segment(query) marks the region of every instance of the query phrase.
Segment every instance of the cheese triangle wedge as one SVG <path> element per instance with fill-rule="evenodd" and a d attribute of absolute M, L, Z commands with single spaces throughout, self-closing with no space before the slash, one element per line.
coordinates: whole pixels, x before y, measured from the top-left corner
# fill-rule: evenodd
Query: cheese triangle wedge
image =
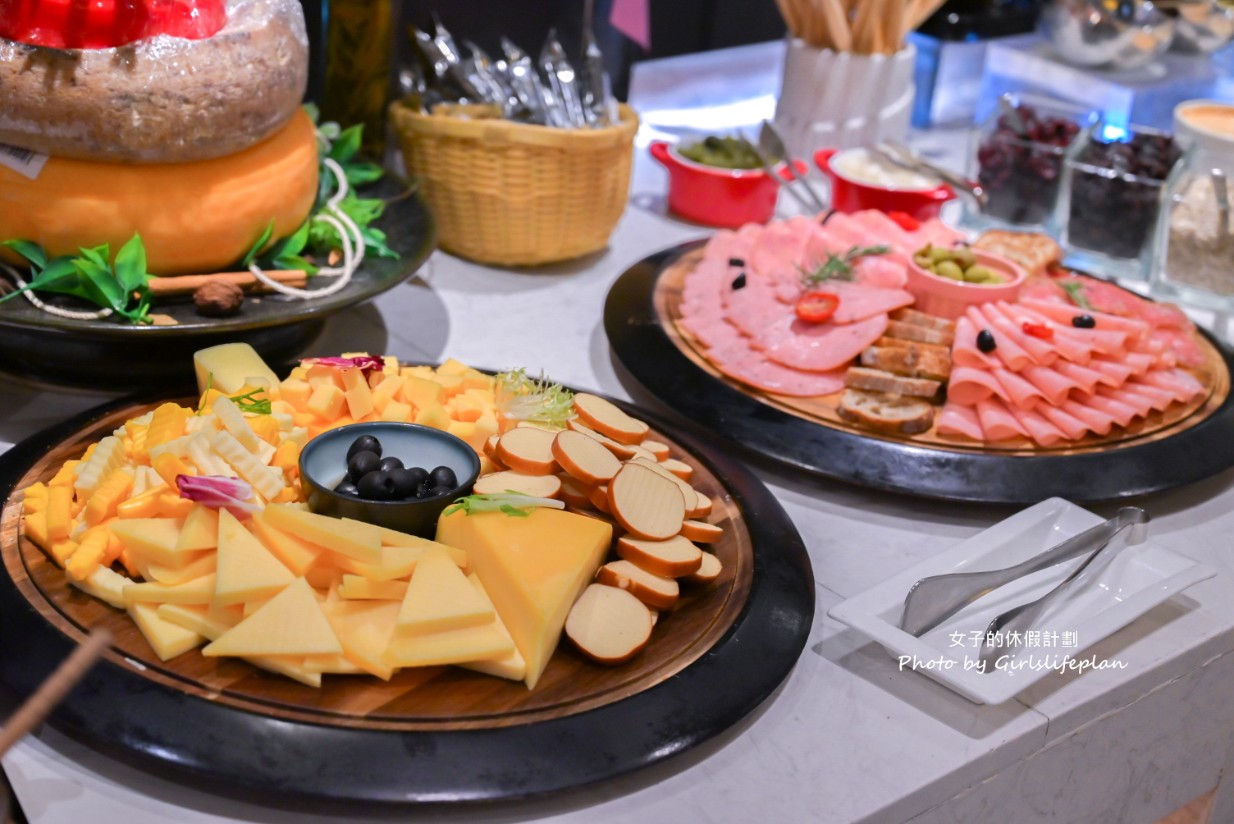
<path fill-rule="evenodd" d="M 289 585 L 260 609 L 203 649 L 202 654 L 208 656 L 230 655 L 243 656 L 297 656 L 323 654 L 343 654 L 343 649 L 325 616 L 314 592 L 305 579 L 297 578 Z"/>
<path fill-rule="evenodd" d="M 218 510 L 199 504 L 190 511 L 180 531 L 175 549 L 179 552 L 186 552 L 216 549 L 218 539 Z"/>
<path fill-rule="evenodd" d="M 324 610 L 331 626 L 342 644 L 344 657 L 353 664 L 386 681 L 393 675 L 394 668 L 386 663 L 383 657 L 392 636 L 400 605 L 393 601 L 350 601 L 340 600 L 325 605 Z"/>
<path fill-rule="evenodd" d="M 496 619 L 493 605 L 471 584 L 446 551 L 435 547 L 425 551 L 418 561 L 401 605 L 396 624 L 396 635 L 421 635 L 490 624 Z"/>
<path fill-rule="evenodd" d="M 281 591 L 295 579 L 292 573 L 251 533 L 227 510 L 221 509 L 219 517 L 219 540 L 215 588 L 215 601 L 221 606 L 268 598 Z"/>

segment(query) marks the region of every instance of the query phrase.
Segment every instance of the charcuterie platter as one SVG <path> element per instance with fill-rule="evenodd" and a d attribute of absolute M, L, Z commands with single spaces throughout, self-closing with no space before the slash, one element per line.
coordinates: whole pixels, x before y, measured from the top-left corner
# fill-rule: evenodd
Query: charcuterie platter
<path fill-rule="evenodd" d="M 171 636 L 150 630 L 130 604 L 130 615 L 103 602 L 112 574 L 87 557 L 93 572 L 76 585 L 83 554 L 62 556 L 35 543 L 50 544 L 30 498 L 88 446 L 125 425 L 127 439 L 143 429 L 146 413 L 198 400 L 149 397 L 122 400 L 90 411 L 18 445 L 0 460 L 4 505 L 0 534 L 5 573 L 0 579 L 0 681 L 19 694 L 28 693 L 93 626 L 108 627 L 116 639 L 105 659 L 52 717 L 65 732 L 147 769 L 223 793 L 289 803 L 311 798 L 350 804 L 414 804 L 516 798 L 563 790 L 624 774 L 695 746 L 737 722 L 771 694 L 793 666 L 805 643 L 813 615 L 813 576 L 800 538 L 775 500 L 748 470 L 654 417 L 592 396 L 578 395 L 603 410 L 620 409 L 648 422 L 642 442 L 676 458 L 665 466 L 691 476 L 699 519 L 694 528 L 719 570 L 701 586 L 683 583 L 681 597 L 660 613 L 647 645 L 621 666 L 599 666 L 580 653 L 584 633 L 565 627 L 574 645 L 562 644 L 529 688 L 520 682 L 450 666 L 407 666 L 383 681 L 337 660 L 328 671 L 354 674 L 305 677 L 310 656 L 291 668 L 283 656 L 250 659 L 284 674 L 263 670 L 248 660 L 165 648 Z M 135 554 L 152 539 L 138 522 L 126 520 L 146 500 L 134 495 L 118 518 L 99 521 Z M 280 597 L 235 609 L 238 630 Z M 107 505 L 106 481 L 88 498 L 81 498 L 89 466 L 77 475 L 79 500 Z M 327 602 L 348 596 L 346 575 L 317 594 Z M 494 452 L 515 464 L 521 457 L 514 436 Z M 443 417 L 441 427 L 473 438 L 474 430 Z M 578 475 L 570 447 L 559 460 Z M 159 505 L 194 507 L 188 500 L 167 499 Z M 232 516 L 218 510 L 220 537 Z M 380 584 L 372 581 L 361 598 L 374 598 Z M 384 408 L 401 410 L 402 401 L 390 397 Z M 509 429 L 543 438 L 543 429 Z M 495 511 L 489 519 L 523 521 Z M 218 578 L 226 576 L 220 542 Z M 562 512 L 560 517 L 596 523 L 585 517 Z M 402 536 L 407 546 L 433 543 Z M 169 602 L 173 613 L 192 609 Z M 142 593 L 160 584 L 141 583 Z"/>
<path fill-rule="evenodd" d="M 657 398 L 751 456 L 812 474 L 903 493 L 956 500 L 1029 503 L 1054 495 L 1096 501 L 1144 494 L 1199 480 L 1234 465 L 1228 438 L 1234 425 L 1230 394 L 1230 354 L 1221 344 L 1190 326 L 1173 307 L 1154 305 L 1109 283 L 1071 272 L 1037 277 L 1022 289 L 1020 302 L 992 302 L 958 309 L 947 319 L 928 315 L 911 278 L 899 289 L 861 279 L 819 285 L 858 313 L 874 301 L 891 308 L 879 316 L 807 325 L 790 301 L 746 288 L 756 278 L 742 253 L 727 255 L 718 267 L 704 262 L 712 246 L 698 241 L 651 256 L 628 269 L 609 292 L 604 322 L 614 351 L 630 373 Z M 879 256 L 877 277 L 924 262 L 928 242 L 915 237 Z M 1065 295 L 1087 289 L 1105 306 L 1134 307 L 1165 328 L 1069 303 Z M 1133 412 L 1125 402 L 1140 393 L 1157 395 L 1156 381 L 1175 382 L 1179 393 Z M 1155 363 L 1147 353 L 1132 352 L 1157 334 L 1165 341 L 1150 346 L 1170 351 Z M 1109 352 L 1073 348 L 1088 335 Z M 1116 326 L 1141 333 L 1144 340 L 1109 333 Z M 792 278 L 827 269 L 803 265 Z M 850 216 L 841 216 L 839 230 L 851 230 Z M 926 225 L 914 233 L 948 230 Z"/>

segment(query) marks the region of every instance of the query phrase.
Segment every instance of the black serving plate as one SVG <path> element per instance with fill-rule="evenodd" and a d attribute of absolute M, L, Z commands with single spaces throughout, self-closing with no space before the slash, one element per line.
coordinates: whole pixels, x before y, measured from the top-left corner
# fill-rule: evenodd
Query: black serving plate
<path fill-rule="evenodd" d="M 366 256 L 347 287 L 323 299 L 295 302 L 268 295 L 248 298 L 236 317 L 213 319 L 197 315 L 191 296 L 157 303 L 153 311 L 173 317 L 179 322 L 173 326 L 135 326 L 110 318 L 93 321 L 70 320 L 47 314 L 20 297 L 0 304 L 0 371 L 39 381 L 80 387 L 125 388 L 162 386 L 180 376 L 195 350 L 221 343 L 248 342 L 270 363 L 280 363 L 301 354 L 321 331 L 328 316 L 368 300 L 410 278 L 436 246 L 436 226 L 427 204 L 413 185 L 389 175 L 363 191 L 363 196 L 388 199 L 387 209 L 375 225 L 387 234 L 388 245 L 401 256 L 398 260 Z M 333 280 L 322 278 L 319 286 L 329 285 Z M 70 306 L 58 296 L 50 300 Z M 75 301 L 71 308 L 89 308 Z"/>
<path fill-rule="evenodd" d="M 721 443 L 748 458 L 793 474 L 835 479 L 877 489 L 929 498 L 988 503 L 1031 504 L 1058 495 L 1082 503 L 1131 497 L 1167 490 L 1204 479 L 1234 466 L 1234 393 L 1203 421 L 1162 437 L 1131 441 L 1103 451 L 1072 454 L 1015 455 L 956 449 L 868 435 L 822 425 L 764 403 L 756 394 L 707 373 L 687 357 L 669 337 L 653 301 L 659 276 L 682 256 L 702 246 L 705 241 L 694 241 L 656 253 L 631 266 L 613 285 L 606 300 L 604 326 L 614 353 L 634 379 L 675 413 L 700 426 Z M 1230 348 L 1204 332 L 1230 372 L 1234 374 L 1234 355 Z"/>
<path fill-rule="evenodd" d="M 411 731 L 307 723 L 254 706 L 245 710 L 192 692 L 109 653 L 53 713 L 52 722 L 65 733 L 140 768 L 214 792 L 297 809 L 359 809 L 364 807 L 514 799 L 566 790 L 613 778 L 687 751 L 737 723 L 770 696 L 790 672 L 806 644 L 814 613 L 814 577 L 802 539 L 776 500 L 749 469 L 690 435 L 627 406 L 682 447 L 720 481 L 743 517 L 752 557 L 746 601 L 716 642 L 690 664 L 645 689 L 590 710 L 519 724 L 466 729 Z M 15 507 L 6 507 L 4 530 L 6 574 L 0 574 L 0 686 L 22 696 L 30 694 L 85 634 L 82 626 L 61 630 L 27 598 L 32 568 L 25 556 L 14 565 L 10 546 L 16 531 Z M 129 405 L 158 402 L 156 395 L 108 403 L 40 433 L 0 457 L 0 500 L 8 502 L 22 477 L 53 452 L 57 461 L 68 439 Z"/>

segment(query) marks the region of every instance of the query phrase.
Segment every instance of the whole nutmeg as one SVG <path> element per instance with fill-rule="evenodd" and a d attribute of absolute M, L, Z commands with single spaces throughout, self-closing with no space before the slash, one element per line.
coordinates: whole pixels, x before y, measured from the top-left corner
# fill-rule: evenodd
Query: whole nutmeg
<path fill-rule="evenodd" d="M 244 292 L 240 286 L 227 282 L 217 281 L 204 284 L 193 293 L 194 302 L 198 313 L 207 317 L 227 317 L 238 313 L 244 300 Z"/>

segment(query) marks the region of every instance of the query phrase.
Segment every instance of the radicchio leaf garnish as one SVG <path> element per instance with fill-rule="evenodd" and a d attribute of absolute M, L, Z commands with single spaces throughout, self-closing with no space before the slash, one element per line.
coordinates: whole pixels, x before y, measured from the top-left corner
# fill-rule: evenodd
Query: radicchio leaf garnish
<path fill-rule="evenodd" d="M 215 509 L 224 508 L 237 517 L 257 511 L 260 507 L 252 500 L 253 490 L 250 484 L 238 478 L 221 476 L 194 476 L 180 474 L 175 478 L 181 497 Z"/>
<path fill-rule="evenodd" d="M 359 368 L 366 378 L 371 371 L 383 369 L 385 364 L 383 359 L 371 356 L 358 356 L 350 358 L 338 357 L 326 357 L 302 359 L 301 364 L 316 364 L 341 368 Z"/>

